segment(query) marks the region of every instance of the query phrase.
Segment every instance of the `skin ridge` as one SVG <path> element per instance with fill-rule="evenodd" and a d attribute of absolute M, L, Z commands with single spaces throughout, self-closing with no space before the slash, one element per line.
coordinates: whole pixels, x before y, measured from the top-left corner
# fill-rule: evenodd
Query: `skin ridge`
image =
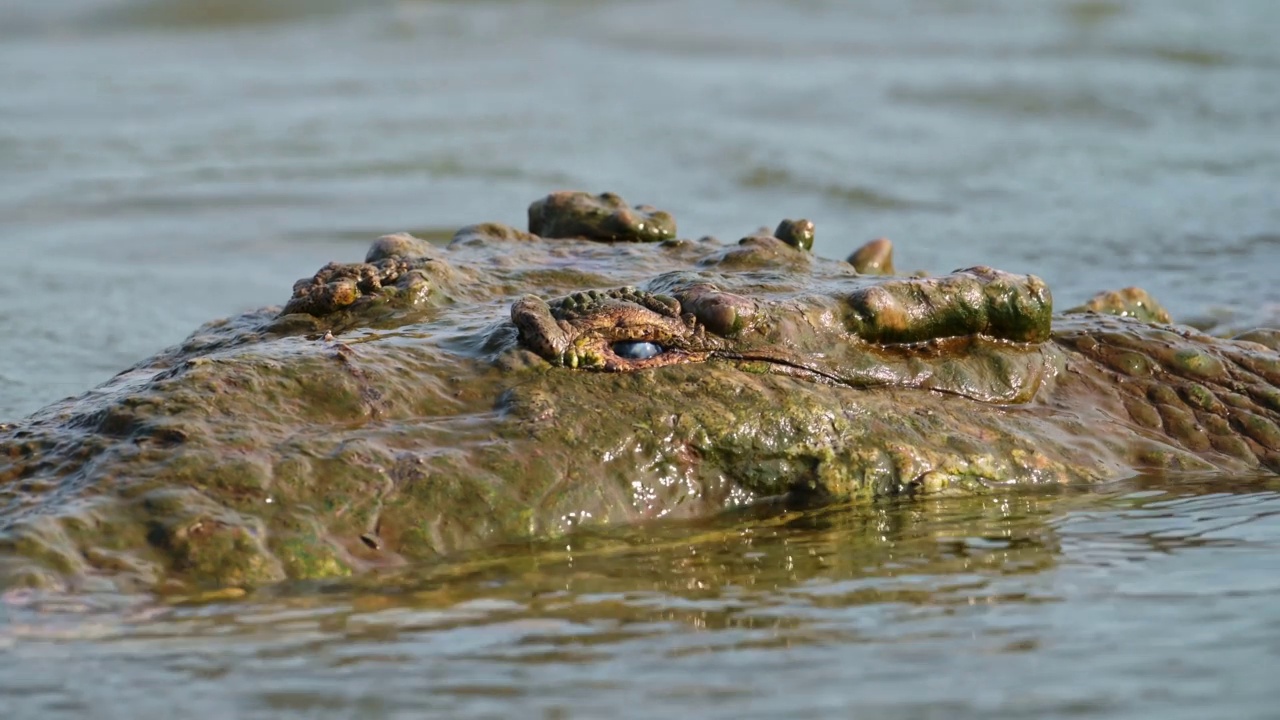
<path fill-rule="evenodd" d="M 671 214 L 604 196 L 559 192 L 531 208 L 531 232 L 491 223 L 463 227 L 445 249 L 401 233 L 376 239 L 362 263 L 333 263 L 297 283 L 284 306 L 210 322 L 186 339 L 92 390 L 0 427 L 0 584 L 60 589 L 144 589 L 171 592 L 335 576 L 415 562 L 501 540 L 567 534 L 584 525 L 703 516 L 754 504 L 929 493 L 983 493 L 1013 485 L 1105 483 L 1139 473 L 1280 472 L 1280 357 L 1275 331 L 1254 331 L 1232 341 L 1163 322 L 1157 302 L 1135 289 L 1105 293 L 1066 313 L 1054 314 L 1050 291 L 1039 278 L 977 266 L 938 276 L 892 276 L 891 244 L 877 239 L 841 262 L 812 254 L 813 223 L 794 219 L 735 243 L 677 238 Z"/>

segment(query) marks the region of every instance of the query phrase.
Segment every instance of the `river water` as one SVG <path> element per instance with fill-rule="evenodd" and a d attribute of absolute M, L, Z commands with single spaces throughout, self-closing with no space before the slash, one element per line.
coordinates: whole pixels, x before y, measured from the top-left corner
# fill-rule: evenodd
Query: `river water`
<path fill-rule="evenodd" d="M 402 229 L 434 236 L 483 219 L 522 224 L 526 203 L 556 188 L 608 190 L 673 211 L 684 235 L 737 236 L 789 216 L 815 220 L 819 253 L 839 257 L 873 236 L 894 238 L 899 269 L 941 271 L 981 263 L 1045 277 L 1063 308 L 1098 290 L 1141 283 L 1184 320 L 1238 327 L 1280 319 L 1280 42 L 1280 5 L 1269 0 L 845 0 L 652 2 L 340 0 L 8 0 L 0 11 L 0 420 L 15 418 L 98 383 L 212 318 L 287 299 L 291 283 L 330 260 L 359 260 L 370 237 Z M 659 526 L 489 552 L 355 583 L 289 586 L 177 604 L 144 597 L 46 597 L 10 591 L 0 603 L 2 717 L 417 717 L 434 712 L 447 717 L 1277 717 L 1280 691 L 1270 677 L 1280 655 L 1280 481 L 1267 478 L 1143 478 L 1094 490 L 853 506 L 778 518 L 747 530 L 729 523 Z"/>

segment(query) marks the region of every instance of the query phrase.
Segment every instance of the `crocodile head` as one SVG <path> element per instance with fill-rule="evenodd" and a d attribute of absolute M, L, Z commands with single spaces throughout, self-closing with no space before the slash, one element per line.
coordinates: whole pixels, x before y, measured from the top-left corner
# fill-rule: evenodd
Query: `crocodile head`
<path fill-rule="evenodd" d="M 875 240 L 843 262 L 813 255 L 813 224 L 789 220 L 736 242 L 677 239 L 671 215 L 606 194 L 556 193 L 529 208 L 529 232 L 493 223 L 464 227 L 444 249 L 404 234 L 379 238 L 361 263 L 331 264 L 297 284 L 285 306 L 209 323 L 181 344 L 122 373 L 102 387 L 0 428 L 0 576 L 37 584 L 69 577 L 126 576 L 147 584 L 175 577 L 230 585 L 324 575 L 425 557 L 503 538 L 565 532 L 579 525 L 703 515 L 753 503 L 909 492 L 982 491 L 1017 483 L 1091 482 L 1119 478 L 1146 467 L 1202 470 L 1277 467 L 1280 363 L 1265 334 L 1234 342 L 1099 313 L 1051 317 L 1050 292 L 1039 278 L 977 267 L 935 277 L 876 275 L 892 266 L 889 243 Z M 1086 306 L 1122 315 L 1150 299 L 1127 291 Z"/>
<path fill-rule="evenodd" d="M 722 267 L 726 256 L 739 263 L 758 249 L 781 241 L 758 237 L 749 239 L 728 253 L 712 253 L 701 271 L 676 271 L 656 277 L 644 286 L 579 292 L 549 301 L 529 295 L 513 303 L 512 318 L 520 343 L 556 366 L 613 371 L 636 371 L 684 363 L 723 364 L 740 371 L 778 372 L 817 382 L 859 388 L 894 386 L 933 390 L 990 402 L 1027 400 L 1042 377 L 1043 363 L 1037 346 L 1049 338 L 1051 301 L 1047 287 L 1037 277 L 1014 275 L 980 266 L 937 278 L 878 278 L 859 275 L 849 264 L 810 260 L 806 273 L 763 273 Z"/>

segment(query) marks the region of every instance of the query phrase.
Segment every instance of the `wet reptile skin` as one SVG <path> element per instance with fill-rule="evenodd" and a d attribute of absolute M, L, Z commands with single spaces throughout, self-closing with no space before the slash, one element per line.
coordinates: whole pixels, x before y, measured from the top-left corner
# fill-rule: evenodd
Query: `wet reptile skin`
<path fill-rule="evenodd" d="M 728 245 L 712 239 L 679 240 L 670 214 L 605 196 L 558 192 L 530 207 L 530 233 L 495 224 L 468 226 L 443 250 L 405 234 L 379 238 L 362 263 L 330 265 L 297 284 L 285 306 L 209 323 L 181 344 L 127 370 L 101 387 L 0 428 L 0 583 L 38 586 L 180 588 L 330 576 L 417 560 L 502 539 L 567 532 L 580 525 L 704 515 L 776 497 L 803 500 L 916 492 L 977 492 L 1012 483 L 1101 482 L 1157 467 L 1171 472 L 1280 470 L 1280 362 L 1273 330 L 1230 341 L 1125 315 L 1167 320 L 1140 290 L 1103 294 L 1076 312 L 1053 315 L 1050 291 L 1040 279 L 979 266 L 936 277 L 892 277 L 858 272 L 893 268 L 888 243 L 876 240 L 843 262 L 812 255 L 813 224 L 798 219 Z"/>

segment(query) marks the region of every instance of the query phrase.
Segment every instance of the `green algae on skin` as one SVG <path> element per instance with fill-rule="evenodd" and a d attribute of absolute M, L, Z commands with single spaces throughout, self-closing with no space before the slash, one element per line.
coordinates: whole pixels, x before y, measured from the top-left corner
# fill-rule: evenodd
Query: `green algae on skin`
<path fill-rule="evenodd" d="M 892 280 L 860 289 L 850 294 L 848 301 L 851 312 L 846 319 L 850 332 L 871 342 L 910 343 L 939 338 L 982 335 L 1019 342 L 1041 342 L 1049 337 L 1052 300 L 1046 284 L 1034 275 L 1016 276 L 983 266 L 939 277 Z"/>
<path fill-rule="evenodd" d="M 822 503 L 896 495 L 982 493 L 1013 484 L 1094 483 L 1125 477 L 1144 467 L 1196 470 L 1280 469 L 1280 358 L 1261 331 L 1236 341 L 1098 312 L 1052 316 L 1051 294 L 1039 278 L 978 267 L 934 277 L 892 278 L 892 245 L 876 240 L 856 263 L 823 259 L 809 251 L 813 224 L 797 220 L 726 246 L 713 239 L 675 240 L 671 215 L 606 194 L 558 193 L 531 205 L 529 232 L 489 222 L 464 227 L 444 249 L 401 233 L 376 239 L 362 263 L 332 264 L 296 284 L 286 305 L 209 323 L 183 342 L 126 371 L 93 392 L 55 404 L 21 422 L 0 425 L 0 584 L 74 588 L 106 585 L 188 593 L 344 575 L 425 561 L 469 548 L 577 533 L 607 524 L 713 515 L 756 503 Z M 1144 295 L 1124 290 L 1120 299 L 1152 306 Z"/>

